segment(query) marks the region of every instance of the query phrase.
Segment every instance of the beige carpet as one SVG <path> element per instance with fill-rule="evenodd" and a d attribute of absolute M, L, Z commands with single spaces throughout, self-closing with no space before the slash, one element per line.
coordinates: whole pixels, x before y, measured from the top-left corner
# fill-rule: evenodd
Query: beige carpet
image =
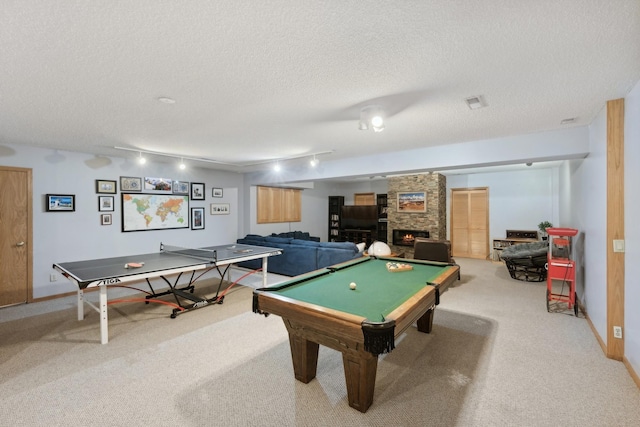
<path fill-rule="evenodd" d="M 605 358 L 584 318 L 577 318 L 559 306 L 554 314 L 546 312 L 544 283 L 528 283 L 511 280 L 504 266 L 490 262 L 461 259 L 462 279 L 444 295 L 435 315 L 433 334 L 422 334 L 412 327 L 402 338 L 393 352 L 380 358 L 373 405 L 365 415 L 348 407 L 340 353 L 321 347 L 316 381 L 306 384 L 294 381 L 286 332 L 280 318 L 251 313 L 251 288 L 233 287 L 223 303 L 169 319 L 170 308 L 161 305 L 123 304 L 110 306 L 110 343 L 99 345 L 98 313 L 88 310 L 85 321 L 77 322 L 73 298 L 0 309 L 0 425 L 23 426 L 41 425 L 58 426 L 201 425 L 236 426 L 640 426 L 640 393 L 622 364 Z"/>

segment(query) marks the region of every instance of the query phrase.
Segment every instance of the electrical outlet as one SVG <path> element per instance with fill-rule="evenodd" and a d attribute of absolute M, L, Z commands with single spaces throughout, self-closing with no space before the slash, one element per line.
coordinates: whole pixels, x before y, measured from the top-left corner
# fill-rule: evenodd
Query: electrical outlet
<path fill-rule="evenodd" d="M 618 338 L 621 339 L 622 337 L 622 328 L 619 326 L 614 326 L 613 328 L 614 334 L 614 338 Z"/>
<path fill-rule="evenodd" d="M 49 278 L 50 282 L 56 282 L 57 280 L 57 275 L 55 273 L 51 273 Z"/>

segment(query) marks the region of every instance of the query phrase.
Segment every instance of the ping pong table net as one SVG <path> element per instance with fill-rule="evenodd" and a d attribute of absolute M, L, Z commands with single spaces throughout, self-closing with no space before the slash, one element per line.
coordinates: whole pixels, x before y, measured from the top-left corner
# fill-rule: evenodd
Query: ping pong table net
<path fill-rule="evenodd" d="M 177 246 L 173 245 L 169 245 L 161 243 L 160 246 L 160 253 L 171 255 L 171 254 L 184 256 L 201 260 L 204 260 L 212 262 L 217 262 L 217 251 L 213 249 L 195 248 L 190 248 Z"/>

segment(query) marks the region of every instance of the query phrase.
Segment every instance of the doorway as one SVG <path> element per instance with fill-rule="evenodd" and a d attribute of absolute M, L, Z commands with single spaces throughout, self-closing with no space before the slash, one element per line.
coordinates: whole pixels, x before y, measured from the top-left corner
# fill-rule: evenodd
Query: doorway
<path fill-rule="evenodd" d="M 33 298 L 32 269 L 32 170 L 30 169 L 0 166 L 0 237 L 0 292 L 0 307 L 30 302 Z"/>
<path fill-rule="evenodd" d="M 464 188 L 460 189 L 452 189 L 451 198 L 451 240 L 453 256 L 480 259 L 487 259 L 489 255 L 489 209 L 488 188 Z"/>

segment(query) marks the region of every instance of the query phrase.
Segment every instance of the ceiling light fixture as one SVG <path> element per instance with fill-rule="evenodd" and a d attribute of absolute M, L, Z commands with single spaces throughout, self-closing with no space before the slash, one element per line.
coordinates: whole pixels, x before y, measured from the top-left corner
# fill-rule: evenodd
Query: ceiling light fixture
<path fill-rule="evenodd" d="M 310 161 L 310 165 L 315 168 L 319 164 L 319 160 L 317 159 L 315 153 Z"/>
<path fill-rule="evenodd" d="M 385 128 L 384 118 L 385 116 L 384 111 L 381 106 L 377 105 L 373 105 L 362 108 L 360 113 L 359 130 L 367 130 L 370 128 L 375 132 L 382 132 Z"/>
<path fill-rule="evenodd" d="M 143 153 L 151 155 L 166 157 L 184 159 L 202 162 L 212 163 L 233 166 L 243 166 L 245 165 L 224 162 L 215 160 L 214 159 L 193 157 L 164 153 L 153 151 L 145 150 L 141 150 L 133 148 L 123 147 L 119 146 L 115 146 L 112 148 L 119 150 L 129 151 Z"/>
<path fill-rule="evenodd" d="M 145 159 L 142 155 L 142 152 L 139 152 L 139 156 L 138 163 L 142 165 L 146 163 L 146 157 Z"/>
<path fill-rule="evenodd" d="M 186 169 L 186 164 L 185 166 L 184 162 L 182 158 L 179 165 L 179 169 L 183 170 Z"/>
<path fill-rule="evenodd" d="M 276 160 L 276 162 L 273 169 L 274 169 L 275 172 L 279 172 L 281 171 L 281 167 L 279 163 Z"/>

